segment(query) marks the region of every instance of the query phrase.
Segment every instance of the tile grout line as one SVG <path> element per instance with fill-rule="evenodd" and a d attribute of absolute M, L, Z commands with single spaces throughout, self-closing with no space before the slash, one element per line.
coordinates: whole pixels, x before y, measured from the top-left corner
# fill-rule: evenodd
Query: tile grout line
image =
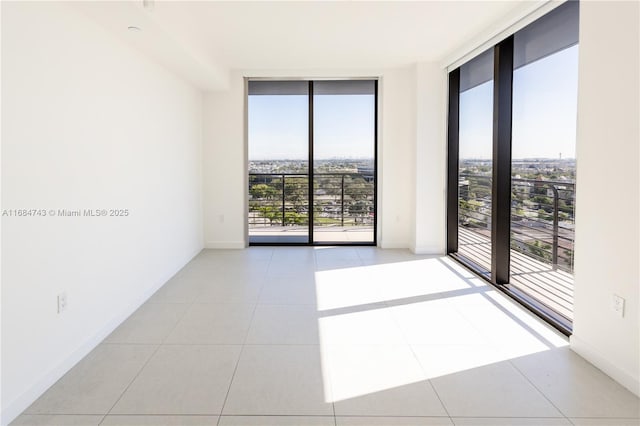
<path fill-rule="evenodd" d="M 139 370 L 129 382 L 119 396 L 106 413 L 101 413 L 91 414 L 89 415 L 101 416 L 98 426 L 102 424 L 115 406 L 144 369 L 163 344 L 170 333 L 174 330 L 178 323 L 184 316 L 189 308 L 186 308 L 183 314 L 178 319 L 169 333 L 163 338 L 161 343 L 114 342 L 106 341 L 111 333 L 102 340 L 94 349 L 94 350 L 103 345 L 112 346 L 156 346 L 155 349 Z M 157 304 L 178 304 L 191 306 L 195 302 L 152 302 L 148 301 L 156 294 L 154 293 L 128 317 L 116 327 L 116 329 L 122 325 L 128 320 L 146 303 Z M 53 413 L 47 414 L 43 413 L 43 415 L 86 415 L 84 414 L 79 414 L 69 413 L 57 414 Z M 182 272 L 186 266 L 180 269 L 170 280 Z M 168 283 L 168 281 L 156 291 L 157 292 Z M 27 414 L 27 413 L 24 412 L 20 415 Z M 83 359 L 89 355 L 87 354 Z"/>
<path fill-rule="evenodd" d="M 446 414 L 452 423 L 454 423 L 453 419 L 448 410 L 437 390 L 428 375 L 414 350 L 413 346 L 410 344 L 406 335 L 399 323 L 397 318 L 394 316 L 392 311 L 388 311 L 392 321 L 396 326 L 405 344 L 409 349 L 414 358 L 423 374 L 425 380 L 426 380 L 438 399 Z M 393 307 L 388 305 L 391 309 Z"/>
<path fill-rule="evenodd" d="M 103 423 L 107 416 L 107 414 L 103 414 L 98 423 L 96 424 L 99 426 Z"/>
<path fill-rule="evenodd" d="M 229 384 L 225 397 L 222 404 L 216 425 L 219 426 L 223 415 L 224 411 L 237 370 L 249 335 L 250 330 L 254 320 L 256 311 L 259 303 L 260 296 L 265 285 L 265 281 L 262 281 L 261 285 L 252 313 L 240 350 Z M 272 261 L 274 252 L 271 249 L 271 256 L 269 260 L 269 264 L 267 268 L 267 273 L 271 266 Z"/>
<path fill-rule="evenodd" d="M 314 265 L 314 269 L 313 273 L 314 277 L 314 287 L 316 287 L 314 290 L 316 293 L 316 313 L 320 312 L 319 311 L 317 302 L 317 284 L 315 281 L 315 276 L 318 271 L 318 259 L 317 254 L 315 250 L 313 250 Z M 335 408 L 335 403 L 333 400 L 333 387 L 332 382 L 330 382 L 332 398 L 332 402 L 331 402 L 333 417 L 334 426 L 337 426 L 337 420 Z M 321 347 L 320 341 L 318 343 Z M 357 256 L 359 256 L 356 251 Z M 319 329 L 319 323 L 318 326 Z"/>
<path fill-rule="evenodd" d="M 441 397 L 432 382 L 428 377 L 411 344 L 408 342 L 407 337 L 404 332 L 400 326 L 396 317 L 389 311 L 389 315 L 392 321 L 396 326 L 404 343 L 409 349 L 414 358 L 423 374 L 424 378 L 428 382 L 430 387 L 433 391 L 441 405 L 446 414 L 446 416 L 454 426 L 456 425 Z M 356 248 L 356 252 L 361 261 L 362 265 L 365 265 L 365 260 Z M 389 308 L 393 308 L 393 305 L 391 305 L 386 301 L 381 302 Z M 374 258 L 373 265 L 377 265 L 379 264 Z"/>
<path fill-rule="evenodd" d="M 122 347 L 131 346 L 149 346 L 150 354 L 139 370 L 129 382 L 115 402 L 106 413 L 95 413 L 98 426 L 108 422 L 108 418 L 121 415 L 117 413 L 111 414 L 115 407 L 138 379 L 141 374 L 147 367 L 161 349 L 173 346 L 229 346 L 231 344 L 221 343 L 207 343 L 203 344 L 197 343 L 186 344 L 176 343 L 168 343 L 169 337 L 174 333 L 178 326 L 192 308 L 198 304 L 213 305 L 219 304 L 224 305 L 245 305 L 248 303 L 234 302 L 224 302 L 220 303 L 212 302 L 199 302 L 196 296 L 194 299 L 181 302 L 155 302 L 166 305 L 177 304 L 184 305 L 184 309 L 168 332 L 165 334 L 164 338 L 158 339 L 160 343 L 154 342 L 147 343 L 127 342 L 100 342 L 100 345 L 112 346 L 117 345 Z M 264 290 L 268 289 L 269 281 L 266 277 L 259 277 L 260 282 L 255 302 L 250 316 L 248 325 L 242 343 L 231 345 L 236 346 L 240 346 L 239 354 L 232 373 L 227 391 L 215 423 L 217 425 L 223 424 L 227 421 L 222 417 L 243 416 L 255 416 L 276 417 L 280 416 L 289 417 L 294 417 L 298 415 L 294 414 L 234 414 L 222 415 L 230 394 L 230 391 L 235 379 L 241 358 L 247 345 L 256 347 L 267 346 L 322 346 L 321 343 L 314 344 L 286 343 L 277 344 L 269 343 L 260 343 L 250 344 L 248 339 L 254 321 L 260 319 L 255 316 L 258 306 L 314 306 L 313 303 L 306 304 L 288 303 L 273 303 L 261 304 L 260 299 L 262 294 L 268 295 Z M 403 346 L 408 346 L 422 373 L 423 379 L 428 381 L 431 388 L 441 404 L 446 415 L 434 416 L 416 416 L 402 415 L 398 416 L 380 415 L 372 415 L 372 417 L 433 417 L 448 418 L 452 425 L 460 424 L 464 419 L 479 418 L 489 419 L 493 417 L 497 417 L 505 419 L 535 419 L 540 417 L 532 416 L 460 416 L 452 417 L 437 390 L 435 385 L 429 377 L 428 370 L 429 363 L 425 361 L 424 367 L 417 354 L 419 351 L 414 348 L 420 348 L 421 340 L 413 344 L 409 343 L 411 336 L 400 325 L 402 317 L 394 315 L 390 312 L 392 323 L 396 325 L 397 331 L 403 339 L 396 345 Z M 539 388 L 534 382 L 536 375 L 526 375 L 527 368 L 519 368 L 514 357 L 510 359 L 505 359 L 531 386 L 553 407 L 557 410 L 557 415 L 544 418 L 549 419 L 556 419 L 556 421 L 565 421 L 570 425 L 574 425 L 581 420 L 569 418 L 551 399 L 542 389 L 545 389 L 544 384 Z M 269 253 L 258 253 L 260 259 L 250 259 L 251 252 L 241 263 L 240 260 L 235 268 L 251 268 L 254 260 L 261 262 L 266 261 L 267 266 L 265 271 L 279 271 L 279 267 L 273 268 L 274 261 L 277 264 L 281 263 L 284 259 L 273 260 L 275 254 L 275 250 L 271 249 Z M 497 336 L 493 337 L 489 330 L 485 328 L 474 328 L 474 330 L 482 335 L 487 340 L 484 344 L 494 350 L 498 350 L 501 352 L 507 348 L 503 342 L 497 339 Z M 313 256 L 313 272 L 317 272 L 318 260 L 324 260 L 324 254 L 319 256 L 319 252 L 312 248 L 302 248 L 300 249 L 310 251 Z M 470 322 L 473 316 L 467 317 L 469 313 L 465 314 L 460 305 L 447 305 L 464 318 Z M 134 414 L 122 413 L 122 415 L 141 416 L 167 416 L 178 415 L 177 413 L 153 414 Z M 331 399 L 334 426 L 338 424 L 337 420 L 336 407 L 333 395 Z M 384 264 L 384 260 L 379 260 L 369 259 L 368 261 L 372 265 Z M 328 413 L 324 415 L 302 415 L 302 417 L 325 417 L 328 422 Z M 363 254 L 356 248 L 357 255 L 363 265 L 365 261 L 362 258 Z M 392 308 L 395 306 L 387 301 L 381 301 L 380 304 Z M 203 416 L 207 414 L 181 414 L 181 416 Z M 344 417 L 363 417 L 366 415 L 347 415 Z M 311 266 L 311 262 L 304 267 L 305 271 Z M 287 263 L 287 257 L 285 254 L 284 262 Z M 262 269 L 265 266 L 261 265 L 258 269 Z M 297 270 L 293 276 L 298 276 Z M 52 415 L 43 413 L 37 415 Z M 154 345 L 158 346 L 152 351 Z M 432 378 L 437 380 L 437 375 Z M 137 408 L 131 411 L 138 411 Z M 629 419 L 636 419 L 636 416 Z M 209 270 L 205 272 L 209 275 Z M 255 277 L 250 280 L 255 281 Z M 240 408 L 245 405 L 239 405 Z M 209 283 L 210 286 L 215 284 Z M 461 420 L 456 421 L 459 417 Z M 230 372 L 229 368 L 226 372 Z M 212 416 L 216 414 L 209 414 Z"/>
<path fill-rule="evenodd" d="M 127 385 L 115 402 L 113 403 L 111 407 L 104 416 L 99 425 L 101 425 L 117 404 L 128 390 L 133 383 L 139 376 L 146 367 L 150 361 L 155 355 L 161 347 L 161 344 L 156 344 L 156 348 L 148 358 L 140 369 L 131 380 Z M 147 345 L 150 346 L 152 345 Z"/>
<path fill-rule="evenodd" d="M 453 419 L 443 400 L 432 381 L 428 376 L 416 354 L 412 346 L 409 343 L 408 346 L 414 358 L 415 359 L 424 375 L 425 380 L 429 383 L 429 385 L 438 399 L 446 414 L 453 424 Z"/>
<path fill-rule="evenodd" d="M 244 344 L 241 346 L 235 366 L 229 382 L 229 385 L 222 404 L 216 425 L 219 426 L 223 415 L 224 409 L 226 405 L 235 376 L 244 350 Z M 255 307 L 254 310 L 255 312 Z"/>
<path fill-rule="evenodd" d="M 145 362 L 141 368 L 127 385 L 120 395 L 98 424 L 100 426 L 106 419 L 111 413 L 117 404 L 135 381 L 164 344 L 170 335 L 176 328 L 180 322 L 186 315 L 189 310 L 195 303 L 195 298 L 190 302 L 182 304 L 188 305 L 183 312 L 176 321 L 171 329 L 165 336 L 157 346 L 153 352 Z M 192 262 L 190 261 L 187 265 Z M 163 286 L 167 284 L 165 283 Z"/>
<path fill-rule="evenodd" d="M 457 306 L 453 304 L 452 308 L 460 315 L 472 325 L 475 331 L 484 338 L 489 346 L 494 350 L 502 350 L 501 343 L 493 338 L 483 330 L 480 328 L 473 326 L 473 319 L 461 309 Z M 524 377 L 526 381 L 548 401 L 562 416 L 562 418 L 566 419 L 569 423 L 573 424 L 563 411 L 558 408 L 547 396 L 544 392 L 543 392 L 513 363 L 511 359 L 506 359 L 509 363 L 520 375 Z M 486 294 L 479 292 L 477 293 L 487 297 Z M 491 291 L 496 291 L 495 289 L 491 289 Z"/>
<path fill-rule="evenodd" d="M 513 359 L 508 359 L 509 364 L 537 391 L 544 397 L 544 399 L 548 401 L 569 423 L 574 424 L 569 418 L 546 394 L 533 383 L 531 379 L 518 368 L 512 360 Z"/>

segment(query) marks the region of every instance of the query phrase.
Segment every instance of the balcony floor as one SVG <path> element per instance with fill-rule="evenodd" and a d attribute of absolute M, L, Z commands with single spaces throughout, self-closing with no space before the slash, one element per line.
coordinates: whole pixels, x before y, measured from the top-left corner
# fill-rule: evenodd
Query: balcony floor
<path fill-rule="evenodd" d="M 567 272 L 553 269 L 552 265 L 537 260 L 515 250 L 511 250 L 511 285 L 571 321 L 573 317 L 573 294 L 574 282 L 573 275 Z M 491 247 L 490 238 L 486 235 L 459 227 L 459 254 L 490 271 L 491 257 Z"/>
<path fill-rule="evenodd" d="M 373 243 L 374 239 L 373 227 L 369 226 L 347 226 L 343 227 L 337 226 L 323 226 L 314 228 L 314 241 L 320 243 Z M 304 226 L 270 226 L 268 227 L 251 227 L 249 230 L 249 242 L 252 243 L 308 243 L 308 227 Z"/>

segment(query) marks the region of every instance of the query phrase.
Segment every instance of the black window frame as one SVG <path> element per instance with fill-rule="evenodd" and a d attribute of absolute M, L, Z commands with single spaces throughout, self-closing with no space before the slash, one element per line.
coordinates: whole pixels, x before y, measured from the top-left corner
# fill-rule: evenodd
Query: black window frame
<path fill-rule="evenodd" d="M 310 80 L 306 80 L 308 84 L 308 159 L 309 169 L 307 174 L 308 178 L 309 223 L 308 225 L 307 242 L 251 242 L 247 234 L 247 242 L 249 246 L 377 246 L 378 238 L 378 116 L 379 109 L 378 102 L 379 78 L 363 78 L 361 79 L 338 79 L 337 81 L 363 80 L 372 81 L 374 85 L 374 128 L 373 191 L 373 241 L 353 242 L 343 241 L 327 242 L 314 240 L 314 207 L 313 203 L 314 197 L 313 193 L 314 187 L 314 83 L 321 81 L 333 81 L 320 79 Z M 270 79 L 262 79 L 254 78 L 247 81 L 270 81 Z M 271 81 L 294 81 L 296 80 L 275 79 Z M 247 99 L 249 95 L 248 91 L 245 96 Z"/>
<path fill-rule="evenodd" d="M 492 188 L 491 269 L 490 273 L 458 253 L 458 236 L 459 190 L 458 186 L 460 97 L 460 66 L 448 73 L 448 100 L 447 143 L 446 254 L 460 263 L 480 277 L 564 334 L 570 336 L 572 332 L 571 322 L 548 307 L 510 285 L 510 277 L 511 185 L 512 110 L 514 61 L 514 34 L 493 46 L 494 59 L 493 68 L 493 147 Z"/>

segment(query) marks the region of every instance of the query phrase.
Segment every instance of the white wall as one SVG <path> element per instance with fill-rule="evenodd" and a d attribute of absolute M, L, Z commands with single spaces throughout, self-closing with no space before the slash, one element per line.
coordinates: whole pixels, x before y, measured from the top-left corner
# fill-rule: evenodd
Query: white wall
<path fill-rule="evenodd" d="M 232 74 L 230 91 L 207 93 L 205 103 L 205 126 L 203 155 L 205 246 L 213 248 L 241 248 L 246 246 L 246 189 L 245 96 L 243 76 L 280 77 L 301 76 L 310 78 L 368 76 L 379 76 L 379 189 L 379 246 L 386 248 L 410 248 L 415 245 L 411 233 L 414 228 L 415 166 L 427 169 L 420 175 L 429 181 L 421 183 L 427 188 L 420 198 L 424 201 L 435 192 L 442 198 L 444 178 L 437 175 L 443 170 L 442 157 L 443 148 L 437 139 L 442 134 L 442 125 L 439 118 L 429 119 L 427 127 L 432 123 L 437 123 L 437 127 L 423 130 L 424 137 L 420 153 L 424 158 L 416 161 L 416 101 L 417 79 L 415 66 L 383 70 L 341 70 L 238 72 Z M 444 201 L 439 200 L 420 211 L 424 214 L 420 231 L 426 233 L 421 239 L 420 250 L 438 250 L 444 237 Z M 425 106 L 423 113 L 429 114 L 437 110 L 440 118 L 445 108 L 442 103 L 442 69 L 438 72 L 431 68 L 420 78 L 427 82 L 423 91 Z"/>
<path fill-rule="evenodd" d="M 231 77 L 230 90 L 222 92 L 208 93 L 205 98 L 203 153 L 203 189 L 205 244 L 206 248 L 244 248 L 247 244 L 246 238 L 247 216 L 246 210 L 247 170 L 244 117 L 245 113 L 245 81 L 240 73 L 234 72 Z"/>
<path fill-rule="evenodd" d="M 447 117 L 447 90 L 448 86 L 447 73 L 440 65 L 433 63 L 422 63 L 417 65 L 416 78 L 416 92 L 417 96 L 416 111 L 416 134 L 415 149 L 413 157 L 415 173 L 413 179 L 415 183 L 414 206 L 412 210 L 415 216 L 411 233 L 413 239 L 411 248 L 415 253 L 428 254 L 444 254 L 446 249 L 446 213 Z"/>
<path fill-rule="evenodd" d="M 124 45 L 66 4 L 58 3 L 2 2 L 2 209 L 129 209 L 129 217 L 2 217 L 2 423 L 6 423 L 26 407 L 202 248 L 201 179 L 202 94 Z M 57 293 L 67 292 L 68 311 L 57 315 Z"/>
<path fill-rule="evenodd" d="M 379 89 L 380 102 L 379 117 L 380 122 L 378 155 L 379 173 L 378 189 L 380 199 L 378 204 L 379 238 L 379 246 L 383 248 L 410 248 L 412 239 L 410 234 L 413 224 L 413 198 L 415 191 L 415 183 L 413 179 L 415 172 L 414 148 L 416 135 L 416 70 L 414 65 L 410 67 L 384 70 Z"/>
<path fill-rule="evenodd" d="M 638 170 L 639 161 L 640 73 L 640 4 L 636 2 L 581 2 L 580 22 L 576 221 L 574 333 L 571 340 L 572 348 L 635 393 L 640 395 L 640 270 L 640 176 Z M 611 299 L 614 293 L 626 299 L 625 318 L 617 317 L 611 308 Z"/>

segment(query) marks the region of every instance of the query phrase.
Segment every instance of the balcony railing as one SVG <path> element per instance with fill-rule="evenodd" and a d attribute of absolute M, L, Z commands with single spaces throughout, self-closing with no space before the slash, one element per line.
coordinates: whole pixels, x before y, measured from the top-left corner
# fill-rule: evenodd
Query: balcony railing
<path fill-rule="evenodd" d="M 511 249 L 517 251 L 541 262 L 549 264 L 555 269 L 572 272 L 573 267 L 575 209 L 575 183 L 567 181 L 558 181 L 512 178 L 511 229 Z M 491 177 L 483 175 L 461 174 L 459 181 L 459 225 L 486 237 L 490 237 L 491 227 Z"/>
<path fill-rule="evenodd" d="M 249 228 L 255 228 L 296 226 L 309 226 L 309 178 L 307 173 L 249 173 L 248 191 L 249 195 Z M 371 173 L 352 173 L 337 172 L 333 173 L 314 173 L 313 192 L 313 220 L 314 226 L 339 226 L 343 227 L 364 226 L 372 226 L 374 219 L 374 192 L 373 177 Z"/>
<path fill-rule="evenodd" d="M 510 278 L 511 287 L 524 293 L 570 321 L 573 317 L 573 274 L 574 208 L 575 186 L 574 182 L 517 178 L 512 178 Z M 487 272 L 491 269 L 491 175 L 460 174 L 459 185 L 459 239 L 458 254 Z"/>
<path fill-rule="evenodd" d="M 549 181 L 512 178 L 512 205 L 511 220 L 512 248 L 546 263 L 550 262 L 555 269 L 561 269 L 573 273 L 575 228 L 575 183 L 564 181 Z"/>

